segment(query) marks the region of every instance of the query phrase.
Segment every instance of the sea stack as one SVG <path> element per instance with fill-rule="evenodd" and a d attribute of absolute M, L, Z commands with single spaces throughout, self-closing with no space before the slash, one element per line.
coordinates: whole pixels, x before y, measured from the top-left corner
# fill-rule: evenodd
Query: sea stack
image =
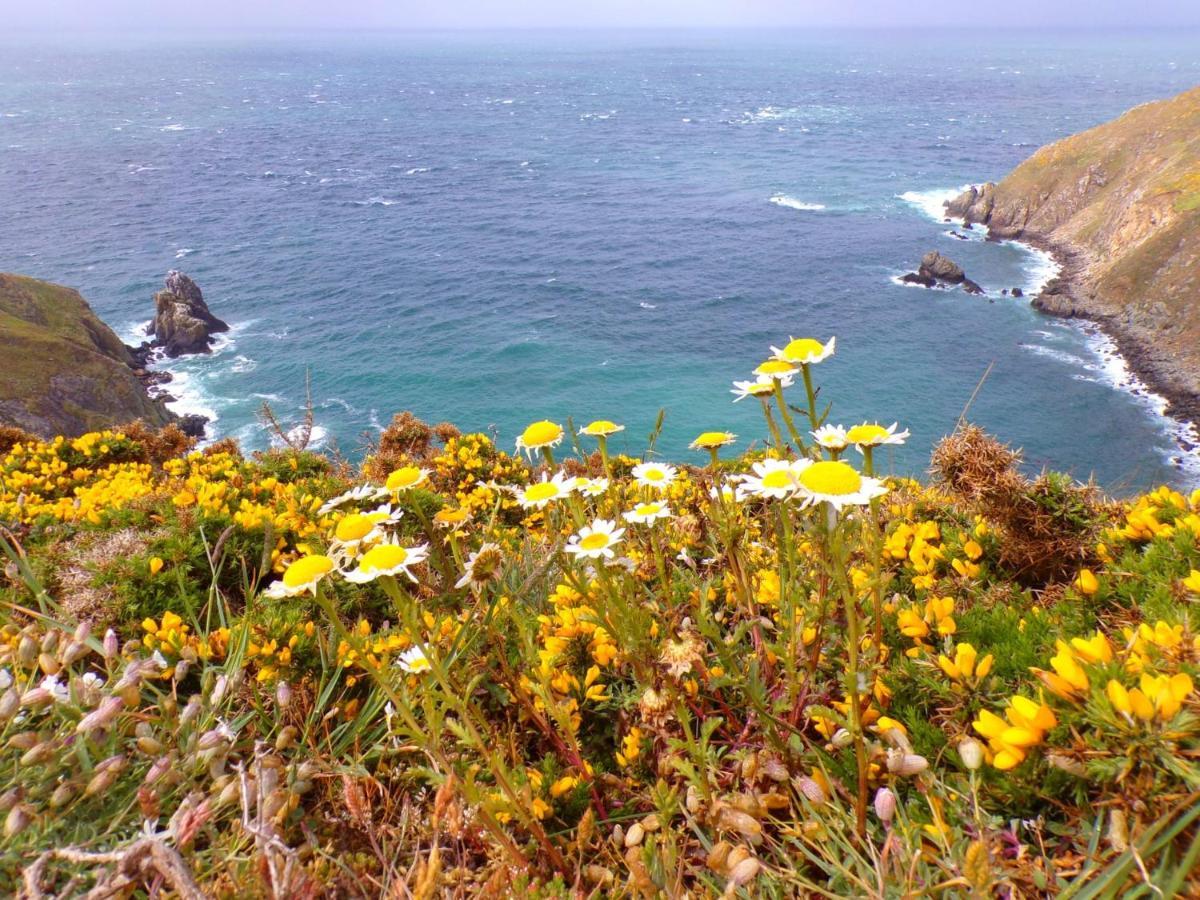
<path fill-rule="evenodd" d="M 185 274 L 176 270 L 170 270 L 165 279 L 165 289 L 155 295 L 155 316 L 146 333 L 153 336 L 153 345 L 162 349 L 165 355 L 172 358 L 188 354 L 211 352 L 213 334 L 229 331 L 229 325 L 211 313 L 197 284 Z"/>
<path fill-rule="evenodd" d="M 917 272 L 904 275 L 902 279 L 905 283 L 916 284 L 931 288 L 939 285 L 960 284 L 967 293 L 982 294 L 983 290 L 979 285 L 967 277 L 961 266 L 935 250 L 924 254 Z"/>

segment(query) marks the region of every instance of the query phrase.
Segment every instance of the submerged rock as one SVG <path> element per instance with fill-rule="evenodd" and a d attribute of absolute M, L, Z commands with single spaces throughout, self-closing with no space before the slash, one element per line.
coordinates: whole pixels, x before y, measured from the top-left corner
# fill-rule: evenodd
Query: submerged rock
<path fill-rule="evenodd" d="M 165 278 L 165 289 L 155 295 L 156 314 L 146 332 L 154 337 L 153 345 L 161 348 L 168 357 L 211 352 L 212 335 L 230 330 L 228 324 L 212 314 L 203 298 L 201 290 L 191 278 L 176 270 L 171 270 Z"/>

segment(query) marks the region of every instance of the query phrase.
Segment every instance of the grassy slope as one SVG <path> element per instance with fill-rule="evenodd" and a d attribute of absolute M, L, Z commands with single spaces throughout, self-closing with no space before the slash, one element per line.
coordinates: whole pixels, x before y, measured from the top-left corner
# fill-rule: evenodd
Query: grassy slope
<path fill-rule="evenodd" d="M 10 423 L 42 435 L 58 433 L 73 435 L 140 418 L 158 426 L 174 419 L 162 404 L 148 399 L 142 385 L 129 368 L 130 356 L 119 338 L 97 317 L 77 291 L 27 277 L 0 273 L 0 356 L 6 361 L 0 371 L 0 423 Z"/>
<path fill-rule="evenodd" d="M 1113 318 L 1113 324 L 1145 354 L 1142 361 L 1161 380 L 1183 392 L 1200 393 L 1200 87 L 1168 99 L 1139 106 L 1112 121 L 1042 148 L 997 185 L 997 206 L 990 223 L 1000 231 L 1019 231 L 1080 250 L 1088 262 L 1079 301 L 1091 314 Z"/>

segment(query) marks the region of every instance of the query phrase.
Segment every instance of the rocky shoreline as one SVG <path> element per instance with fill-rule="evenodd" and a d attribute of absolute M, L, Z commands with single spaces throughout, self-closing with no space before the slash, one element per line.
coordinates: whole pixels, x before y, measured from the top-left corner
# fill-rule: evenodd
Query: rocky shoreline
<path fill-rule="evenodd" d="M 988 225 L 988 240 L 1008 240 L 1017 242 L 1050 255 L 1060 270 L 1031 300 L 1031 305 L 1040 312 L 1057 318 L 1076 319 L 1092 323 L 1113 342 L 1129 369 L 1148 389 L 1166 402 L 1165 414 L 1190 428 L 1193 440 L 1179 440 L 1180 448 L 1189 453 L 1200 448 L 1200 394 L 1181 385 L 1173 373 L 1164 370 L 1162 356 L 1148 346 L 1146 339 L 1123 327 L 1119 318 L 1094 301 L 1087 275 L 1091 264 L 1090 255 L 1085 249 L 1029 230 L 999 228 Z M 970 218 L 955 216 L 957 200 L 947 203 L 947 222 L 959 221 L 971 225 Z"/>

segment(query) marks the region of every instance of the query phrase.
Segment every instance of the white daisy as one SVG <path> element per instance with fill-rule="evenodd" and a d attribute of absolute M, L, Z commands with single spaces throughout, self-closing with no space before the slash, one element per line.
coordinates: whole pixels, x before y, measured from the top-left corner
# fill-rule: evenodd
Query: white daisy
<path fill-rule="evenodd" d="M 429 470 L 415 466 L 409 465 L 395 470 L 390 473 L 386 481 L 386 488 L 388 492 L 398 493 L 412 489 L 421 485 L 428 479 Z"/>
<path fill-rule="evenodd" d="M 579 477 L 575 479 L 575 490 L 586 496 L 594 497 L 603 495 L 608 490 L 610 483 L 608 478 L 601 477 L 593 478 Z"/>
<path fill-rule="evenodd" d="M 413 646 L 401 653 L 397 660 L 397 665 L 407 673 L 414 674 L 427 671 L 432 667 L 427 657 L 419 646 Z"/>
<path fill-rule="evenodd" d="M 318 511 L 319 515 L 324 516 L 340 506 L 349 502 L 359 502 L 365 500 L 373 500 L 387 495 L 387 490 L 370 484 L 364 484 L 355 487 L 325 502 Z"/>
<path fill-rule="evenodd" d="M 781 382 L 785 379 L 791 379 L 799 370 L 793 363 L 783 360 L 773 358 L 765 361 L 753 370 L 759 380 L 773 380 Z"/>
<path fill-rule="evenodd" d="M 824 425 L 811 433 L 817 444 L 828 450 L 839 452 L 846 449 L 849 444 L 845 427 L 838 425 Z"/>
<path fill-rule="evenodd" d="M 290 564 L 285 571 L 281 580 L 274 582 L 268 590 L 264 592 L 266 596 L 277 599 L 296 596 L 305 593 L 316 593 L 317 586 L 322 579 L 332 574 L 336 568 L 333 560 L 327 556 L 316 554 L 302 557 Z"/>
<path fill-rule="evenodd" d="M 731 393 L 735 394 L 734 403 L 749 397 L 771 397 L 774 392 L 774 380 L 768 377 L 762 377 L 753 381 L 734 381 Z M 794 383 L 794 379 L 790 376 L 784 376 L 778 379 L 782 388 L 791 387 Z"/>
<path fill-rule="evenodd" d="M 572 535 L 564 549 L 569 553 L 585 558 L 598 558 L 603 557 L 611 559 L 615 555 L 612 548 L 619 543 L 624 532 L 624 528 L 616 528 L 615 521 L 596 518 L 590 525 L 585 526 L 577 533 Z"/>
<path fill-rule="evenodd" d="M 782 349 L 772 346 L 771 349 L 775 359 L 794 365 L 811 365 L 819 363 L 835 353 L 836 338 L 832 337 L 824 345 L 812 338 L 791 338 L 788 344 Z"/>
<path fill-rule="evenodd" d="M 345 574 L 346 580 L 359 584 L 369 582 L 385 575 L 396 576 L 401 574 L 413 581 L 417 580 L 410 570 L 411 566 L 417 565 L 425 560 L 428 554 L 428 545 L 420 545 L 407 548 L 394 543 L 383 543 L 371 548 L 361 557 L 357 568 Z"/>
<path fill-rule="evenodd" d="M 542 420 L 529 425 L 517 439 L 516 446 L 518 450 L 524 450 L 532 458 L 535 450 L 556 446 L 563 440 L 564 434 L 561 426 L 547 420 Z"/>
<path fill-rule="evenodd" d="M 491 542 L 486 542 L 470 554 L 464 567 L 464 573 L 455 585 L 456 589 L 470 586 L 480 588 L 490 580 L 499 580 L 502 573 L 503 555 L 499 545 Z"/>
<path fill-rule="evenodd" d="M 545 507 L 552 501 L 563 499 L 571 493 L 575 486 L 576 479 L 565 477 L 562 472 L 557 472 L 551 477 L 543 476 L 543 480 L 517 490 L 517 499 L 521 506 L 527 509 L 532 508 L 541 509 Z"/>
<path fill-rule="evenodd" d="M 876 423 L 864 423 L 851 427 L 847 432 L 847 441 L 855 445 L 859 451 L 863 453 L 864 448 L 885 445 L 904 445 L 906 438 L 910 436 L 908 429 L 897 433 L 898 423 L 894 423 L 886 428 Z"/>
<path fill-rule="evenodd" d="M 630 523 L 641 524 L 649 524 L 663 518 L 671 517 L 671 511 L 667 503 L 660 501 L 638 503 L 633 509 L 624 513 L 623 518 Z"/>
<path fill-rule="evenodd" d="M 854 467 L 843 461 L 814 461 L 805 459 L 798 461 L 795 477 L 799 496 L 809 505 L 825 502 L 837 511 L 846 506 L 867 505 L 873 499 L 886 493 L 887 489 L 881 480 L 862 475 Z"/>
<path fill-rule="evenodd" d="M 797 489 L 797 470 L 795 461 L 772 459 L 765 459 L 752 465 L 753 474 L 741 475 L 743 496 L 755 496 L 773 499 L 785 499 L 794 495 Z"/>
<path fill-rule="evenodd" d="M 677 472 L 676 468 L 670 465 L 654 462 L 643 462 L 635 466 L 632 470 L 632 476 L 640 486 L 664 489 L 676 478 Z"/>

